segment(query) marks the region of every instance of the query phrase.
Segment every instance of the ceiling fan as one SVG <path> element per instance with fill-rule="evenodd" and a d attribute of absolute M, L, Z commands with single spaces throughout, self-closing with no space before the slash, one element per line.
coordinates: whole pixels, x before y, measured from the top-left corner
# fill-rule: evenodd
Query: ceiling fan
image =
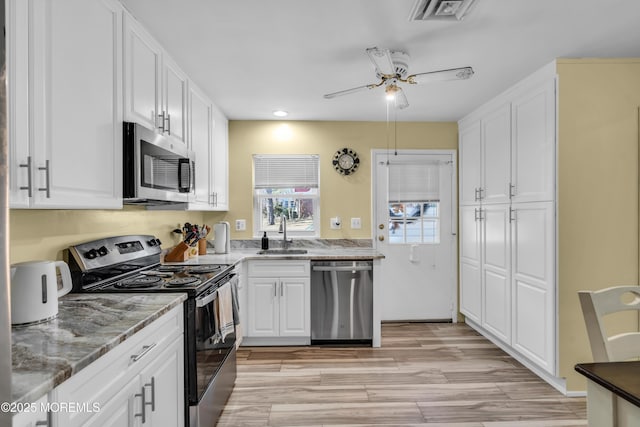
<path fill-rule="evenodd" d="M 398 108 L 402 109 L 409 106 L 406 96 L 398 83 L 416 84 L 427 83 L 450 80 L 460 80 L 469 79 L 474 73 L 472 67 L 467 67 L 448 69 L 408 75 L 408 65 L 409 55 L 402 51 L 394 51 L 387 49 L 381 49 L 376 47 L 366 48 L 366 52 L 375 68 L 376 75 L 380 80 L 379 82 L 365 85 L 324 95 L 324 98 L 329 99 L 361 91 L 373 89 L 384 85 L 387 99 L 395 101 Z"/>

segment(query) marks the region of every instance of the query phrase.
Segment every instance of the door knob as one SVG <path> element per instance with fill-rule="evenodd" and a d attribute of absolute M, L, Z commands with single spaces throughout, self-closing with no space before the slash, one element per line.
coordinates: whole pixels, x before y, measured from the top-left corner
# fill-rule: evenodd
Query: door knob
<path fill-rule="evenodd" d="M 384 224 L 379 224 L 379 229 L 384 229 Z"/>
<path fill-rule="evenodd" d="M 384 241 L 384 236 L 382 235 L 381 234 L 378 238 L 379 241 Z"/>

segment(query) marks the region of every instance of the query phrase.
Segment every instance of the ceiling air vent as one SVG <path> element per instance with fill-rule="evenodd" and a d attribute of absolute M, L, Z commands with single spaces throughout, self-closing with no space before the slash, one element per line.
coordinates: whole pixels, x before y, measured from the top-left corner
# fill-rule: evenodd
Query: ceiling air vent
<path fill-rule="evenodd" d="M 460 21 L 469 11 L 475 0 L 417 0 L 412 10 L 409 20 L 413 21 L 432 20 L 451 20 Z"/>

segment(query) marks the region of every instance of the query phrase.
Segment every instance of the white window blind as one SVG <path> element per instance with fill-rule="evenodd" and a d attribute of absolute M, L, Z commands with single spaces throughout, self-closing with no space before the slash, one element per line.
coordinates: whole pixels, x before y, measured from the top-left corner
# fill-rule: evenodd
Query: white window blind
<path fill-rule="evenodd" d="M 435 162 L 424 164 L 398 163 L 389 163 L 388 180 L 389 202 L 400 201 L 404 202 L 413 201 L 440 200 L 439 187 L 440 162 Z"/>
<path fill-rule="evenodd" d="M 315 188 L 319 187 L 319 155 L 254 155 L 254 189 L 277 188 L 300 188 L 304 187 Z"/>

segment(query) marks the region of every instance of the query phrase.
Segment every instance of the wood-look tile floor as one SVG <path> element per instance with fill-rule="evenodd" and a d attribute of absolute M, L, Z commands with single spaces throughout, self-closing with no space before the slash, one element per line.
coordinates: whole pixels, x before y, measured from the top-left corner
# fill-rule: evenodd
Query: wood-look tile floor
<path fill-rule="evenodd" d="M 384 323 L 382 329 L 382 348 L 348 347 L 241 347 L 238 353 L 238 375 L 235 388 L 218 422 L 218 427 L 259 426 L 417 426 L 440 427 L 553 427 L 587 426 L 585 398 L 567 398 L 465 324 L 421 323 Z"/>

